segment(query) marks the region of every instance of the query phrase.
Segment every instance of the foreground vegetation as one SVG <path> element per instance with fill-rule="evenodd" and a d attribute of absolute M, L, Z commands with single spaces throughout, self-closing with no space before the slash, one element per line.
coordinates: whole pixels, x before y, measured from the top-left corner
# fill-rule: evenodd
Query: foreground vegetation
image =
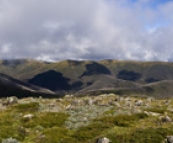
<path fill-rule="evenodd" d="M 5 140 L 11 138 L 21 143 L 91 143 L 95 143 L 98 138 L 103 137 L 107 137 L 114 143 L 160 143 L 168 136 L 173 134 L 172 114 L 173 110 L 173 99 L 158 100 L 149 98 L 131 97 L 120 97 L 114 94 L 110 95 L 107 94 L 94 97 L 67 97 L 60 99 L 25 98 L 14 102 L 6 102 L 10 99 L 0 99 L 1 110 L 0 115 L 0 142 L 5 142 Z M 164 120 L 164 117 L 169 117 L 169 120 Z"/>

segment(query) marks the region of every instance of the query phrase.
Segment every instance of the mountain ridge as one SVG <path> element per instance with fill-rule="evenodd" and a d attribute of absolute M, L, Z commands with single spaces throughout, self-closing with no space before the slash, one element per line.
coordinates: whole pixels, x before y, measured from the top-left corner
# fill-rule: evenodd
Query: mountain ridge
<path fill-rule="evenodd" d="M 144 94 L 156 96 L 168 96 L 166 95 L 161 95 L 162 93 L 166 94 L 167 93 L 171 96 L 172 88 L 166 88 L 167 92 L 161 92 L 164 90 L 163 85 L 164 83 L 166 87 L 171 87 L 169 86 L 172 85 L 173 75 L 173 62 L 160 62 L 156 61 L 152 62 L 126 61 L 122 61 L 110 59 L 106 60 L 95 61 L 89 60 L 84 61 L 66 60 L 61 61 L 57 62 L 45 62 L 39 61 L 32 59 L 19 59 L 15 60 L 0 60 L 0 73 L 5 74 L 18 80 L 25 83 L 33 85 L 38 86 L 45 89 L 51 90 L 52 93 L 65 95 L 66 94 L 90 94 L 90 91 L 103 91 L 106 89 L 111 92 L 113 91 L 124 94 Z M 146 92 L 147 89 L 152 89 L 152 92 Z M 35 84 L 34 78 L 39 77 Z M 116 91 L 120 89 L 121 89 L 121 93 Z M 168 80 L 170 82 L 164 82 Z M 124 89 L 125 93 L 122 92 Z M 125 91 L 129 91 L 129 93 Z"/>

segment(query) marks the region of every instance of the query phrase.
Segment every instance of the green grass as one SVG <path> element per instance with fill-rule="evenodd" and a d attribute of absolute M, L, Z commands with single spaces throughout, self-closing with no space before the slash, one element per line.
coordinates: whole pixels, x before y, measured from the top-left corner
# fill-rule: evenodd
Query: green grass
<path fill-rule="evenodd" d="M 110 124 L 114 126 L 117 126 L 126 127 L 130 126 L 134 123 L 140 120 L 148 117 L 149 116 L 143 113 L 137 113 L 139 114 L 127 115 L 122 114 L 115 116 L 105 116 L 94 120 L 96 121 L 100 121 L 104 124 Z"/>
<path fill-rule="evenodd" d="M 14 106 L 17 111 L 17 112 L 21 112 L 24 113 L 22 112 L 26 113 L 29 112 L 27 113 L 32 112 L 37 112 L 39 109 L 39 103 L 37 102 L 33 102 L 31 103 L 19 104 L 15 106 Z"/>
<path fill-rule="evenodd" d="M 173 132 L 172 128 L 166 129 L 168 128 L 147 128 L 145 129 L 136 129 L 131 133 L 129 133 L 118 135 L 116 133 L 108 134 L 107 136 L 111 139 L 113 143 L 123 143 L 121 142 L 126 143 L 160 143 L 165 139 L 167 135 L 173 134 Z"/>
<path fill-rule="evenodd" d="M 145 111 L 154 112 L 162 114 L 164 114 L 166 110 L 166 107 L 153 107 L 145 109 Z"/>
<path fill-rule="evenodd" d="M 110 124 L 94 123 L 92 123 L 87 126 L 78 128 L 73 135 L 74 139 L 75 138 L 80 142 L 84 141 L 82 142 L 84 142 L 88 140 L 90 140 L 98 136 L 104 132 L 104 131 L 109 129 L 111 127 Z"/>
<path fill-rule="evenodd" d="M 70 129 L 66 128 L 65 123 L 68 119 L 69 115 L 64 112 L 40 112 L 38 102 L 32 102 L 25 104 L 20 104 L 6 107 L 8 108 L 0 113 L 0 142 L 4 139 L 10 138 L 11 137 L 17 139 L 21 143 L 83 143 L 95 143 L 97 138 L 104 137 L 108 137 L 114 143 L 160 143 L 168 135 L 173 135 L 173 124 L 169 123 L 161 125 L 156 125 L 155 121 L 157 117 L 148 116 L 143 113 L 139 113 L 130 115 L 126 114 L 122 114 L 114 116 L 112 116 L 113 112 L 117 109 L 112 108 L 99 117 L 90 120 L 90 123 L 86 126 L 79 127 L 76 129 Z M 162 114 L 165 112 L 167 106 L 159 107 L 156 106 L 164 101 L 157 101 L 159 102 L 154 102 L 152 108 L 145 108 L 141 107 L 141 110 L 145 110 Z M 31 118 L 24 118 L 23 116 L 30 113 L 35 116 Z M 54 100 L 51 99 L 47 101 L 44 99 L 44 103 L 48 104 L 49 103 Z M 167 113 L 171 114 L 170 112 Z"/>
<path fill-rule="evenodd" d="M 48 131 L 48 129 L 59 127 L 59 128 L 63 126 L 68 117 L 68 115 L 64 113 L 50 113 L 52 112 L 40 113 L 38 112 L 39 104 L 36 102 L 32 102 L 34 103 L 20 104 L 16 105 L 11 107 L 9 107 L 9 109 L 0 113 L 0 142 L 4 139 L 12 137 L 15 138 L 21 142 L 27 142 L 29 143 L 29 141 L 33 142 L 34 138 L 37 138 L 38 135 L 44 131 L 45 131 L 46 134 Z M 30 119 L 28 118 L 23 118 L 23 114 L 24 115 L 30 113 L 31 113 L 35 116 L 34 117 Z"/>
<path fill-rule="evenodd" d="M 73 143 L 77 143 L 77 140 L 76 139 L 71 137 L 71 135 L 70 131 L 64 128 L 56 127 L 52 127 L 54 128 L 49 128 L 44 131 L 43 133 L 45 137 L 43 139 L 39 138 L 35 139 L 35 143 L 70 143 L 68 142 Z"/>
<path fill-rule="evenodd" d="M 26 132 L 24 132 L 19 129 L 20 125 L 20 121 L 18 120 L 19 118 L 17 113 L 14 113 L 10 110 L 5 112 L 0 113 L 0 141 L 1 143 L 2 139 L 4 139 L 12 137 L 18 139 L 19 141 L 23 141 L 24 139 L 26 134 L 24 133 Z"/>
<path fill-rule="evenodd" d="M 26 119 L 22 118 L 21 120 L 23 124 L 24 127 L 29 128 L 33 128 L 39 125 L 40 126 L 44 128 L 50 128 L 55 127 L 53 126 L 59 127 L 63 126 L 68 117 L 68 115 L 64 113 L 59 113 L 48 112 L 44 113 L 39 113 L 36 115 L 35 113 L 35 117 L 32 118 L 34 119 Z"/>

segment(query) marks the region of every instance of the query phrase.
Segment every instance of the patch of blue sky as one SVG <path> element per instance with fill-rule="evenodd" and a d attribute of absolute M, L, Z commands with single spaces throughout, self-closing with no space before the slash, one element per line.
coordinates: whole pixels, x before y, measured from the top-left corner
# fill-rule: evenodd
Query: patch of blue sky
<path fill-rule="evenodd" d="M 133 3 L 138 3 L 138 2 L 142 3 L 144 7 L 147 7 L 154 8 L 154 9 L 161 5 L 165 4 L 169 2 L 173 2 L 173 0 L 128 0 L 128 3 L 135 4 Z"/>
<path fill-rule="evenodd" d="M 117 1 L 121 2 L 118 4 L 122 4 L 120 5 L 123 6 L 127 7 L 125 6 L 131 7 L 132 6 L 133 8 L 133 5 L 138 3 L 143 4 L 141 5 L 145 8 L 149 7 L 147 8 L 157 9 L 158 6 L 163 5 L 169 2 L 173 2 L 173 0 L 104 0 L 109 3 L 109 2 L 113 4 L 113 3 Z"/>
<path fill-rule="evenodd" d="M 148 8 L 156 12 L 158 15 L 152 22 L 147 20 L 148 19 L 143 18 L 139 19 L 143 22 L 144 28 L 144 29 L 150 33 L 151 31 L 151 33 L 157 30 L 157 29 L 166 27 L 170 25 L 171 23 L 170 18 L 169 20 L 169 16 L 167 17 L 166 17 L 160 13 L 159 9 L 157 8 L 160 6 L 166 4 L 170 2 L 173 2 L 173 0 L 127 0 L 127 3 L 129 7 L 132 7 L 136 5 L 134 4 L 142 4 L 140 5 L 144 8 L 142 9 L 148 9 Z"/>
<path fill-rule="evenodd" d="M 156 31 L 157 29 L 166 27 L 171 24 L 170 23 L 169 21 L 165 21 L 161 20 L 163 21 L 158 21 L 152 24 L 145 24 L 145 29 L 148 33 L 152 33 Z"/>

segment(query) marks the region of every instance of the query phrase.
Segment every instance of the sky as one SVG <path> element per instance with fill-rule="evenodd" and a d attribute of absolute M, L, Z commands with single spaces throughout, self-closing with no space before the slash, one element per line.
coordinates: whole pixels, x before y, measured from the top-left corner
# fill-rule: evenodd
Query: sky
<path fill-rule="evenodd" d="M 108 59 L 127 60 L 150 61 L 173 61 L 173 0 L 0 0 L 0 59 L 10 59 L 31 58 L 40 60 L 53 61 L 68 59 L 83 60 L 87 59 L 94 60 Z"/>

